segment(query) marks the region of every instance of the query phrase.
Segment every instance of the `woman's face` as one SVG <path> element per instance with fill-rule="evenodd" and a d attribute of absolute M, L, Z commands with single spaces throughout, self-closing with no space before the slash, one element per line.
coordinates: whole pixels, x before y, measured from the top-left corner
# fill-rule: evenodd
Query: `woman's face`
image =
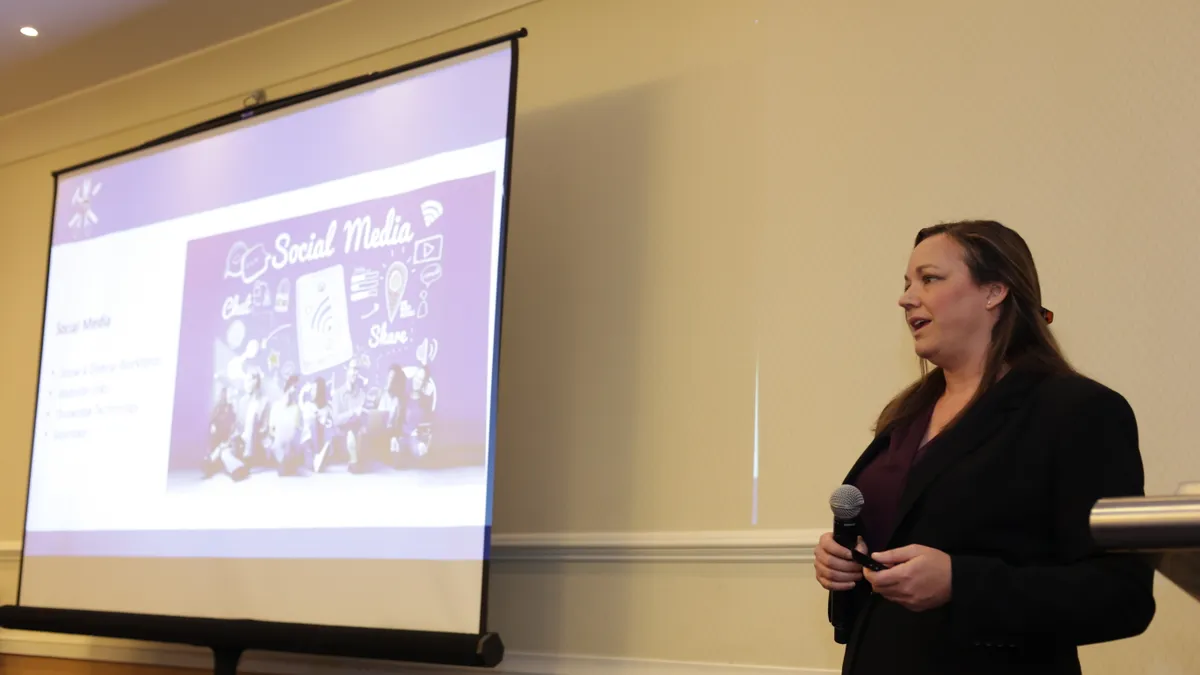
<path fill-rule="evenodd" d="M 914 341 L 915 351 L 921 357 L 942 368 L 952 369 L 968 363 L 972 359 L 982 359 L 986 353 L 1000 304 L 1008 290 L 999 284 L 976 285 L 964 260 L 962 247 L 951 237 L 940 233 L 924 240 L 912 251 L 905 277 L 905 290 L 899 300 Z"/>

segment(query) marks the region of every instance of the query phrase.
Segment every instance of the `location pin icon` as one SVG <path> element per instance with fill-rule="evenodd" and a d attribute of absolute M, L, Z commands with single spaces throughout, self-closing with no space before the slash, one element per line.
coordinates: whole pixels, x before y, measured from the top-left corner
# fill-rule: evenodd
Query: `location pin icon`
<path fill-rule="evenodd" d="M 404 292 L 407 285 L 409 273 L 406 266 L 403 262 L 397 261 L 390 264 L 385 275 L 385 293 L 389 322 L 393 322 L 401 306 Z"/>

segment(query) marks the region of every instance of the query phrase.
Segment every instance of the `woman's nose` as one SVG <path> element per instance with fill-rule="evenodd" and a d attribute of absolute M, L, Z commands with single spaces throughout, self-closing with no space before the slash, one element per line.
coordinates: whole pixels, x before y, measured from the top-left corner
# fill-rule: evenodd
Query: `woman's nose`
<path fill-rule="evenodd" d="M 906 289 L 901 295 L 898 300 L 898 305 L 905 309 L 910 309 L 916 307 L 917 303 L 910 289 Z"/>

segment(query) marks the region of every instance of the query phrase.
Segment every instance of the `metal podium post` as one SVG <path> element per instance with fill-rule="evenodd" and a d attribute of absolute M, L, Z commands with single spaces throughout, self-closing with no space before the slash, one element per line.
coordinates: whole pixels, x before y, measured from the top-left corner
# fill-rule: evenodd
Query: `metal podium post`
<path fill-rule="evenodd" d="M 1090 522 L 1091 533 L 1097 545 L 1106 550 L 1145 553 L 1155 556 L 1157 570 L 1200 602 L 1200 482 L 1181 484 L 1175 495 L 1147 497 L 1100 499 L 1091 511 Z"/>

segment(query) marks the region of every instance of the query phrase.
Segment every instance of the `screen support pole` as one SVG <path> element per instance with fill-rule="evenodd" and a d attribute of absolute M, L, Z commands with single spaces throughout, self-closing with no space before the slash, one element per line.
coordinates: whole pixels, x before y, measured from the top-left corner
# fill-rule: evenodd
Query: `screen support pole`
<path fill-rule="evenodd" d="M 214 646 L 212 648 L 214 659 L 214 675 L 236 675 L 239 661 L 243 651 L 242 647 Z"/>

